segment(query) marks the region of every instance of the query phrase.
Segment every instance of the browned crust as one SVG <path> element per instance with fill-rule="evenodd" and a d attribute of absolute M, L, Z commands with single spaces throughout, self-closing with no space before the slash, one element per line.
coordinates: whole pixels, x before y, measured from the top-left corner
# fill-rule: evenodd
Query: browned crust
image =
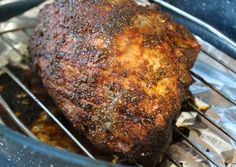
<path fill-rule="evenodd" d="M 174 23 L 167 14 L 146 7 L 142 7 L 130 0 L 97 0 L 65 1 L 61 0 L 47 6 L 40 12 L 37 25 L 29 47 L 34 63 L 39 69 L 44 84 L 64 114 L 78 131 L 87 137 L 96 147 L 105 152 L 123 155 L 131 161 L 135 161 L 148 166 L 160 162 L 171 141 L 171 124 L 173 119 L 178 113 L 185 97 L 185 93 L 192 80 L 189 71 L 193 64 L 199 51 L 199 46 L 193 36 L 183 27 Z"/>

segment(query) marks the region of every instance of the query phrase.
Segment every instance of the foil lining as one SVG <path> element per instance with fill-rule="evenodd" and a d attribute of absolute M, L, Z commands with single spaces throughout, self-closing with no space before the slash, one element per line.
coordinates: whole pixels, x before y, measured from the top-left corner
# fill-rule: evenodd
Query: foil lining
<path fill-rule="evenodd" d="M 175 124 L 179 127 L 184 127 L 189 130 L 188 139 L 199 149 L 213 159 L 214 162 L 221 166 L 236 167 L 236 142 L 231 139 L 226 135 L 216 128 L 209 122 L 203 118 L 194 111 L 183 111 Z M 0 23 L 0 67 L 9 64 L 25 68 L 29 68 L 24 65 L 24 60 L 30 57 L 27 51 L 28 40 L 29 36 L 32 32 L 32 28 L 24 28 L 24 27 L 29 27 L 35 24 L 35 18 L 42 5 L 29 11 L 28 11 L 21 15 L 11 19 L 6 22 Z M 192 70 L 193 72 L 198 74 L 208 82 L 214 85 L 216 89 L 222 92 L 226 96 L 236 102 L 236 74 L 228 69 L 212 58 L 213 57 L 219 61 L 223 61 L 226 65 L 236 71 L 236 61 L 219 50 L 210 44 L 202 40 L 199 36 L 195 36 L 201 45 L 201 51 L 195 64 Z M 205 113 L 209 119 L 210 119 L 229 134 L 235 138 L 236 138 L 236 106 L 228 101 L 206 85 L 198 79 L 194 78 L 195 82 L 191 85 L 190 89 L 194 96 L 205 103 L 210 105 L 209 106 Z M 216 166 L 208 160 L 192 146 L 184 140 L 180 140 L 169 147 L 169 155 L 179 162 L 185 167 L 211 167 Z M 176 166 L 172 163 L 169 162 L 162 166 Z M 14 29 L 21 28 L 22 26 L 23 30 L 14 31 Z"/>
<path fill-rule="evenodd" d="M 193 142 L 196 147 L 212 158 L 215 163 L 219 166 L 223 166 L 234 167 L 236 164 L 236 142 L 227 136 L 209 122 L 193 111 L 183 111 L 179 117 L 176 123 L 177 126 L 185 127 L 190 130 L 189 132 L 188 139 Z M 236 100 L 236 74 L 231 71 L 209 56 L 209 54 L 218 60 L 222 61 L 234 70 L 236 70 L 236 61 L 200 38 L 201 37 L 196 37 L 201 45 L 201 51 L 195 64 L 192 70 L 195 73 L 201 76 L 206 81 L 214 85 L 216 89 L 235 102 Z M 230 102 L 196 78 L 194 78 L 195 82 L 191 85 L 190 89 L 193 95 L 205 103 L 209 104 L 209 108 L 205 111 L 206 116 L 233 137 L 236 138 L 236 106 Z M 198 167 L 203 166 L 216 166 L 195 152 L 195 149 L 187 144 L 185 140 L 178 143 L 171 145 L 170 152 L 174 158 L 179 160 L 184 166 L 194 166 Z"/>

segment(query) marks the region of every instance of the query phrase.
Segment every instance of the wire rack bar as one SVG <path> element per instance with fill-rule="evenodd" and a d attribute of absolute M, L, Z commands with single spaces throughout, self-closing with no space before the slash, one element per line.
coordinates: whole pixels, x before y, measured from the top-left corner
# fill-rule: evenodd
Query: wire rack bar
<path fill-rule="evenodd" d="M 215 86 L 208 82 L 202 77 L 196 73 L 192 71 L 191 70 L 191 74 L 196 78 L 209 87 L 217 93 L 223 97 L 228 101 L 233 104 L 236 105 L 236 102 L 230 98 L 225 95 L 216 88 Z"/>
<path fill-rule="evenodd" d="M 11 72 L 8 68 L 4 67 L 3 70 L 4 71 L 20 86 L 23 90 L 25 90 L 28 95 L 30 95 L 30 97 L 33 98 L 34 101 L 44 110 L 44 109 L 43 105 L 44 106 L 40 101 L 35 99 L 36 97 L 28 90 L 27 92 L 27 89 L 21 81 Z M 169 156 L 165 156 L 165 157 L 177 166 L 180 167 L 182 167 L 182 165 L 171 157 Z M 1 39 L 5 42 L 19 54 L 21 55 L 21 53 L 16 49 L 15 48 L 15 47 L 11 45 L 12 44 L 8 42 L 3 39 Z M 27 27 L 22 27 L 21 29 L 16 29 L 9 31 L 5 31 L 4 33 L 16 31 L 23 30 Z M 139 167 L 141 167 L 143 166 L 139 164 L 135 164 Z M 59 121 L 60 120 L 56 121 L 53 119 L 56 123 L 61 122 Z M 21 124 L 16 124 L 20 127 L 21 127 Z M 14 113 L 12 114 L 18 119 L 15 115 Z M 87 149 L 84 146 L 82 147 L 85 149 Z M 95 159 L 94 156 L 92 159 L 96 160 Z M 49 109 L 46 109 L 47 114 L 48 113 L 47 110 Z M 32 94 L 33 96 L 33 97 L 31 95 L 29 94 Z M 29 36 L 28 34 L 25 35 Z M 41 103 L 42 105 L 42 106 L 40 105 Z M 27 129 L 26 126 L 25 129 Z M 70 134 L 69 137 L 71 137 Z M 76 139 L 75 139 L 76 141 L 78 140 Z M 28 27 L 29 28 L 30 28 L 32 27 Z M 1 32 L 0 35 L 1 37 Z M 51 113 L 50 110 L 49 112 Z M 49 116 L 51 117 L 50 114 Z M 62 129 L 64 130 L 63 127 Z M 29 136 L 31 137 L 30 134 Z M 73 138 L 72 140 L 74 141 Z M 80 147 L 79 144 L 78 146 Z M 81 149 L 84 151 L 82 148 Z M 88 150 L 87 151 L 89 154 Z M 85 153 L 87 154 L 86 151 Z M 91 156 L 91 153 L 90 154 Z"/>
<path fill-rule="evenodd" d="M 18 50 L 13 46 L 6 40 L 1 36 L 0 35 L 0 39 L 10 46 L 15 52 L 21 55 L 20 51 Z"/>
<path fill-rule="evenodd" d="M 164 156 L 171 162 L 177 166 L 178 167 L 183 167 L 183 165 L 169 155 Z"/>
<path fill-rule="evenodd" d="M 25 29 L 29 29 L 35 27 L 35 25 L 23 25 L 25 26 L 21 26 L 7 30 L 0 31 L 0 35 L 11 32 L 20 31 Z"/>
<path fill-rule="evenodd" d="M 23 132 L 32 138 L 38 140 L 36 136 L 22 123 L 14 113 L 7 103 L 6 102 L 0 94 L 0 103 L 7 113 L 16 124 Z"/>
<path fill-rule="evenodd" d="M 66 127 L 47 109 L 44 104 L 42 104 L 20 80 L 6 67 L 2 67 L 1 69 L 5 72 L 34 100 L 63 130 L 84 152 L 87 155 L 91 158 L 95 160 L 95 159 L 91 153 L 82 145 Z M 166 7 L 189 19 L 202 26 L 206 28 L 222 39 L 227 41 L 236 47 L 236 44 L 230 39 L 225 36 L 217 30 L 207 24 L 183 11 L 163 1 L 159 0 L 153 0 L 161 5 Z M 217 166 L 222 166 L 215 162 L 207 155 L 197 147 L 183 134 L 175 127 L 174 126 L 174 130 L 182 136 L 185 141 L 186 141 L 202 155 L 213 164 Z M 213 85 L 204 80 L 201 76 L 192 72 L 192 75 L 211 88 L 227 100 L 236 106 L 236 102 L 235 102 L 216 89 Z M 225 130 L 220 127 L 219 127 L 204 114 L 200 111 L 194 106 L 190 106 L 200 115 L 211 123 L 226 135 L 235 141 L 235 138 L 234 138 L 228 134 Z M 208 55 L 208 56 L 216 61 L 232 72 L 236 74 L 236 71 L 230 67 L 221 60 L 217 59 L 216 57 L 212 55 L 208 52 L 202 49 L 200 50 Z M 0 32 L 0 36 L 1 35 L 5 33 L 17 31 L 22 30 L 29 28 L 31 28 L 35 25 L 28 25 L 30 26 L 25 26 L 2 32 Z M 15 115 L 12 111 L 11 109 L 10 110 L 12 113 L 8 115 L 14 114 L 13 115 L 12 119 L 18 119 L 17 124 L 20 128 L 24 126 L 24 125 Z M 181 167 L 182 165 L 171 157 L 170 156 L 166 156 L 166 158 L 175 164 L 176 166 Z M 0 102 L 6 110 L 7 111 L 6 107 L 9 107 L 2 97 L 0 95 Z M 15 51 L 20 54 L 20 52 L 16 49 L 9 43 L 7 42 Z M 24 130 L 22 129 L 25 133 L 31 137 L 32 136 L 27 133 L 24 131 L 27 130 L 33 135 L 25 126 L 25 130 Z M 34 138 L 38 139 L 34 135 L 33 139 Z M 3 40 L 6 42 L 4 39 Z"/>
<path fill-rule="evenodd" d="M 188 105 L 201 116 L 208 121 L 215 127 L 222 132 L 231 139 L 236 142 L 236 138 L 227 133 L 223 128 L 219 126 L 213 121 L 204 113 L 198 109 L 195 105 L 190 102 L 187 102 Z"/>
<path fill-rule="evenodd" d="M 217 163 L 208 156 L 205 152 L 201 150 L 196 146 L 194 146 L 196 145 L 192 143 L 184 134 L 179 131 L 177 127 L 175 127 L 173 128 L 175 132 L 176 132 L 189 144 L 195 149 L 198 151 L 196 152 L 198 152 L 209 161 L 213 164 L 218 167 L 223 167 L 223 165 Z"/>
<path fill-rule="evenodd" d="M 95 159 L 92 155 L 70 132 L 67 128 L 62 125 L 62 124 L 47 108 L 33 95 L 28 88 L 26 88 L 24 84 L 6 67 L 2 67 L 1 69 L 12 79 L 29 95 L 45 112 L 60 126 L 63 130 L 78 146 L 91 158 L 95 160 Z M 199 149 L 183 134 L 176 128 L 174 128 L 175 131 L 181 135 L 181 137 L 185 140 L 192 146 L 207 159 L 211 162 L 217 166 L 220 166 L 217 164 L 212 160 L 203 152 Z M 180 167 L 182 165 L 171 157 L 167 157 L 167 159 L 168 159 L 176 165 Z M 19 125 L 19 127 L 24 127 L 24 123 L 23 125 L 20 121 L 17 121 L 17 125 Z M 9 105 L 2 103 L 2 101 L 5 102 L 1 99 L 1 95 L 0 97 L 0 101 L 3 106 Z M 26 134 L 27 134 L 31 137 L 30 133 L 27 132 Z M 24 131 L 24 133 L 27 128 L 25 126 Z M 12 114 L 8 114 L 10 115 L 14 115 L 13 111 Z M 36 139 L 38 138 L 34 137 L 32 138 L 36 138 Z M 14 116 L 14 117 L 18 118 L 15 116 Z"/>
<path fill-rule="evenodd" d="M 79 142 L 76 138 L 62 123 L 47 109 L 45 105 L 41 103 L 39 99 L 27 88 L 26 87 L 10 70 L 6 67 L 2 67 L 1 69 L 12 79 L 29 95 L 47 114 L 54 120 L 67 135 L 75 142 L 77 146 L 83 150 L 86 155 L 90 157 L 90 158 L 95 160 L 95 159 L 91 153 Z"/>
<path fill-rule="evenodd" d="M 79 144 L 80 142 L 71 134 L 67 128 L 62 125 L 60 121 L 41 103 L 31 92 L 28 88 L 26 88 L 24 84 L 7 68 L 6 67 L 2 67 L 1 69 L 26 92 L 41 108 L 54 120 L 77 145 L 91 158 L 95 160 L 95 159 L 89 151 L 81 144 Z M 38 140 L 38 139 L 16 116 L 2 97 L 0 94 L 0 103 L 11 117 L 18 127 L 30 137 L 35 139 Z M 182 165 L 177 161 L 171 157 L 169 156 L 165 156 L 166 158 L 177 166 L 180 167 L 182 167 Z"/>
<path fill-rule="evenodd" d="M 202 49 L 201 50 L 201 51 L 211 58 L 216 61 L 223 66 L 233 73 L 236 74 L 236 70 L 227 65 L 225 62 L 215 57 L 215 56 L 208 52 Z"/>

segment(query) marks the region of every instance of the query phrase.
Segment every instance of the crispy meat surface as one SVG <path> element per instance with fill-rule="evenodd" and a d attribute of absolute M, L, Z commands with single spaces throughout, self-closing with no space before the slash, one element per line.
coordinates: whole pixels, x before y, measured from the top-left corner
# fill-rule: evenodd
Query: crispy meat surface
<path fill-rule="evenodd" d="M 137 162 L 147 166 L 153 166 L 161 161 L 171 141 L 173 120 L 178 114 L 182 103 L 185 99 L 188 86 L 193 81 L 189 72 L 199 52 L 199 45 L 190 32 L 180 25 L 172 21 L 169 15 L 153 8 L 140 6 L 131 0 L 59 0 L 45 6 L 39 13 L 37 25 L 30 43 L 29 49 L 35 65 L 39 70 L 43 83 L 63 113 L 78 131 L 82 134 L 97 148 L 107 153 L 121 155 L 131 162 Z"/>

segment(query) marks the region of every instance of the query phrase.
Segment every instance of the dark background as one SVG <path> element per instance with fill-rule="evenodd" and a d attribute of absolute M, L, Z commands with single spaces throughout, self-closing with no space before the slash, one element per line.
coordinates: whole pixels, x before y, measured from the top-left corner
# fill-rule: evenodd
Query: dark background
<path fill-rule="evenodd" d="M 166 0 L 166 1 L 191 14 L 203 20 L 219 30 L 227 36 L 236 41 L 236 0 Z M 1 127 L 0 136 L 6 136 L 11 147 L 8 148 L 8 152 L 14 154 L 18 145 L 19 149 L 23 144 L 28 145 L 28 149 L 29 154 L 23 154 L 25 163 L 29 163 L 28 158 L 32 156 L 31 154 L 32 150 L 37 150 L 34 152 L 39 152 L 43 154 L 46 150 L 50 150 L 50 146 L 49 148 L 42 148 L 47 146 L 43 144 L 41 149 L 41 144 L 37 145 L 37 143 L 32 141 L 30 142 L 25 138 L 21 137 L 15 138 L 16 135 L 12 135 L 14 133 L 9 133 L 9 130 L 4 127 Z M 28 9 L 32 8 L 42 2 L 44 0 L 18 0 L 17 3 L 11 3 L 3 5 L 0 5 L 0 22 L 8 19 L 23 12 Z M 196 34 L 200 34 L 201 37 L 205 37 L 207 41 L 215 42 L 215 46 L 217 46 L 233 57 L 236 57 L 236 53 L 235 48 L 227 47 L 228 45 L 220 42 L 220 40 L 213 35 L 198 26 L 191 25 L 191 23 L 177 16 L 176 15 L 175 19 L 180 22 L 186 25 Z M 59 157 L 59 154 L 57 153 L 52 154 L 53 151 L 46 151 L 52 156 L 48 156 L 49 154 L 46 154 L 46 156 L 50 157 L 52 162 L 57 162 L 64 166 L 63 160 L 64 160 L 64 157 Z M 14 167 L 16 165 L 13 163 L 9 163 L 6 158 L 0 155 L 0 167 L 1 165 Z M 68 163 L 71 155 L 68 155 L 68 159 L 65 159 L 65 163 Z M 35 158 L 35 160 L 39 160 L 41 158 Z M 76 159 L 79 161 L 84 161 L 85 160 Z M 85 164 L 90 161 L 87 161 L 82 163 Z M 5 0 L 0 0 L 1 3 Z M 78 164 L 83 164 L 80 162 L 78 162 Z M 39 155 L 38 153 L 34 155 Z M 56 155 L 58 157 L 53 157 Z"/>
<path fill-rule="evenodd" d="M 236 0 L 164 0 L 167 2 L 193 15 L 210 24 L 214 27 L 222 32 L 227 36 L 236 41 Z"/>

